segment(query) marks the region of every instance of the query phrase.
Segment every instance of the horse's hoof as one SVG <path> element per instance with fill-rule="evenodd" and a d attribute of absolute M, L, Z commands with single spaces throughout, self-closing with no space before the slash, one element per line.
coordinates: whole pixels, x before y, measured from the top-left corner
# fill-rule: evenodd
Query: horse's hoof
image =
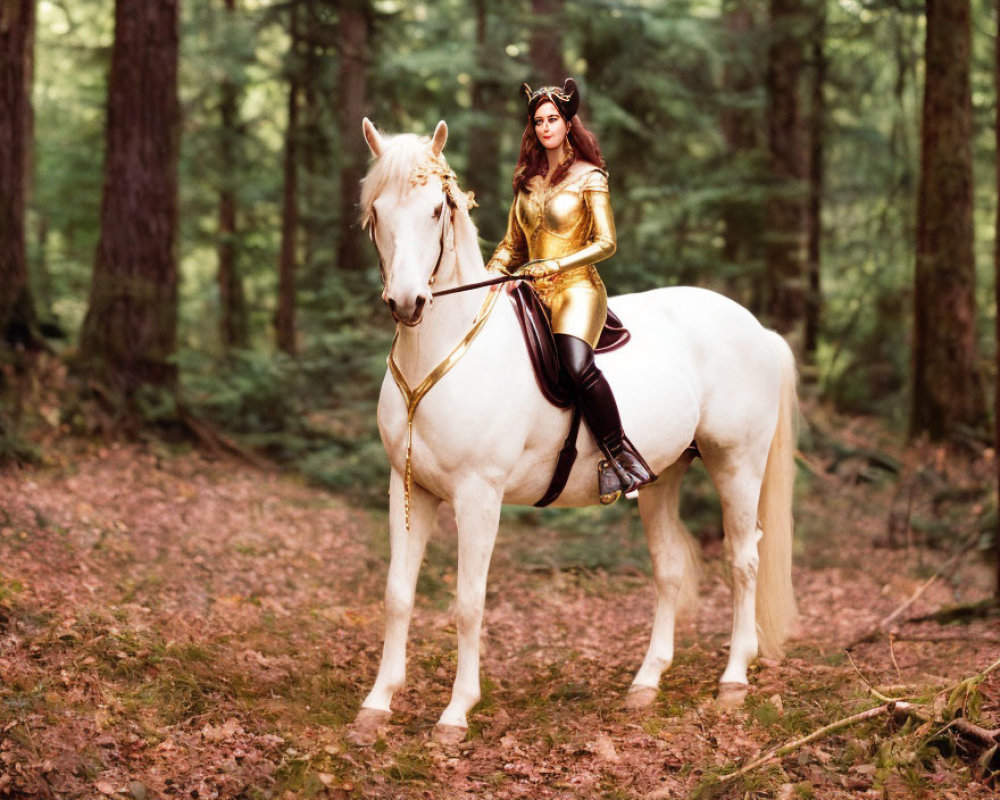
<path fill-rule="evenodd" d="M 625 705 L 626 710 L 640 710 L 650 708 L 655 702 L 658 692 L 657 687 L 647 686 L 633 686 L 628 692 L 626 696 Z"/>
<path fill-rule="evenodd" d="M 434 726 L 432 738 L 434 742 L 444 747 L 454 747 L 461 744 L 465 740 L 468 730 L 466 727 L 444 724 L 438 724 Z"/>
<path fill-rule="evenodd" d="M 719 689 L 716 701 L 716 706 L 722 710 L 730 710 L 742 707 L 750 687 L 746 684 L 733 682 L 725 682 L 719 684 Z"/>
<path fill-rule="evenodd" d="M 358 713 L 353 723 L 349 724 L 347 730 L 347 739 L 356 746 L 372 746 L 380 736 L 385 732 L 391 715 L 389 711 L 363 707 Z"/>

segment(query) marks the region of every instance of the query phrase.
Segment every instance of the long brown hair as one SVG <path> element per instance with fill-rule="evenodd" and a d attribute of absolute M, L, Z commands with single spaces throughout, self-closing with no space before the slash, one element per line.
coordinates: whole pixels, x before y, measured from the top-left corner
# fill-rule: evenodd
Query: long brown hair
<path fill-rule="evenodd" d="M 536 175 L 546 175 L 548 171 L 548 161 L 546 151 L 535 133 L 534 119 L 530 118 L 523 134 L 518 162 L 515 169 L 512 183 L 515 192 L 525 190 L 528 182 Z M 567 138 L 573 150 L 573 157 L 560 163 L 550 180 L 551 186 L 557 183 L 565 177 L 573 163 L 580 161 L 590 163 L 603 169 L 605 164 L 596 136 L 585 127 L 577 114 L 569 122 L 570 128 L 567 134 Z"/>

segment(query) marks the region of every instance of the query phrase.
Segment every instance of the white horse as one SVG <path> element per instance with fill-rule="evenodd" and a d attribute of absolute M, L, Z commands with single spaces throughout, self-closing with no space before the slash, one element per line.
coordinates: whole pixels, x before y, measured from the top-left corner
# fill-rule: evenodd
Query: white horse
<path fill-rule="evenodd" d="M 407 638 L 419 568 L 439 504 L 453 508 L 458 532 L 457 617 L 458 661 L 452 696 L 434 731 L 438 741 L 459 742 L 467 732 L 467 714 L 480 698 L 479 649 L 488 574 L 502 504 L 531 505 L 544 494 L 569 425 L 569 412 L 550 405 L 538 389 L 513 309 L 505 296 L 490 307 L 490 289 L 478 289 L 431 301 L 434 291 L 488 279 L 468 205 L 442 155 L 448 127 L 440 121 L 431 140 L 410 134 L 384 136 L 365 118 L 362 131 L 376 159 L 363 183 L 361 215 L 381 258 L 385 299 L 398 323 L 393 353 L 398 375 L 385 375 L 378 406 L 378 425 L 390 463 L 390 561 L 385 597 L 385 641 L 378 675 L 350 730 L 356 742 L 374 741 L 375 731 L 389 720 L 392 695 L 405 684 Z M 720 697 L 732 692 L 741 701 L 747 689 L 747 667 L 761 649 L 777 658 L 796 614 L 791 579 L 794 418 L 797 412 L 794 358 L 787 344 L 739 305 L 711 291 L 682 286 L 611 298 L 610 304 L 633 335 L 628 345 L 597 358 L 615 392 L 626 433 L 660 477 L 637 493 L 658 592 L 650 645 L 626 698 L 629 709 L 652 704 L 661 677 L 672 661 L 676 605 L 683 588 L 697 579 L 693 542 L 678 516 L 679 484 L 691 458 L 688 448 L 693 439 L 721 498 L 727 558 L 732 572 L 733 618 L 729 663 L 721 677 Z M 597 463 L 602 456 L 585 425 L 578 436 L 579 458 L 556 505 L 572 507 L 597 503 Z M 432 372 L 431 385 L 412 415 L 414 390 Z"/>

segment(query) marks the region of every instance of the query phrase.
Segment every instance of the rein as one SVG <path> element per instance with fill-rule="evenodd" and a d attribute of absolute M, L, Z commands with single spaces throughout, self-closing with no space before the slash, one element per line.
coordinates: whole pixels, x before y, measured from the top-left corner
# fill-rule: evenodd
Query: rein
<path fill-rule="evenodd" d="M 532 276 L 516 274 L 511 274 L 470 284 L 462 285 L 448 289 L 433 292 L 431 297 L 437 297 L 509 282 L 518 281 L 535 281 Z M 521 268 L 537 263 L 543 259 L 534 259 L 523 264 Z"/>

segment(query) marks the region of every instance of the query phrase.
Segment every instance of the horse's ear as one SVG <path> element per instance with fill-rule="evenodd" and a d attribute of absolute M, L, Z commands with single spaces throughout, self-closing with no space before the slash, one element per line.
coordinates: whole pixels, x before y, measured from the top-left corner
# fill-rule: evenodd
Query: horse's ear
<path fill-rule="evenodd" d="M 372 153 L 376 158 L 381 156 L 383 148 L 383 139 L 369 119 L 366 116 L 363 120 L 363 133 L 368 146 Z"/>
<path fill-rule="evenodd" d="M 447 140 L 448 133 L 448 129 L 445 121 L 440 120 L 435 130 L 432 141 L 432 150 L 435 156 L 441 155 Z"/>

